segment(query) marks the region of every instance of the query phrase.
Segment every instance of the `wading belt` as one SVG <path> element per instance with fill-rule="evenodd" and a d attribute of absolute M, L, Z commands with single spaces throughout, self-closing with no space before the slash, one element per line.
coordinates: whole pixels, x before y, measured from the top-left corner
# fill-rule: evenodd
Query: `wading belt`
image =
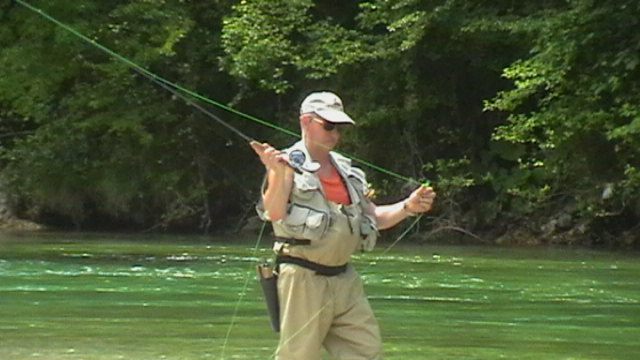
<path fill-rule="evenodd" d="M 348 264 L 340 265 L 342 266 L 329 266 L 323 265 L 300 258 L 289 256 L 284 255 L 280 255 L 276 257 L 276 264 L 294 264 L 316 272 L 316 274 L 326 276 L 336 276 L 346 271 Z"/>
<path fill-rule="evenodd" d="M 300 245 L 310 245 L 312 241 L 303 239 L 283 238 L 278 238 L 280 237 L 276 238 L 276 242 L 278 242 L 286 244 L 295 246 Z"/>

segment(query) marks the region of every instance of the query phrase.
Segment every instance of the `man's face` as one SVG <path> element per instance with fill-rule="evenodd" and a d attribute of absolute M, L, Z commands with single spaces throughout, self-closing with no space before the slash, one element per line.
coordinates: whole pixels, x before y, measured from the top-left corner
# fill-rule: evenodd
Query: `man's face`
<path fill-rule="evenodd" d="M 334 149 L 339 142 L 341 136 L 340 131 L 345 125 L 339 125 L 329 122 L 322 118 L 314 114 L 310 114 L 308 119 L 309 119 L 306 129 L 309 140 L 310 140 L 315 144 L 325 147 L 330 150 Z"/>

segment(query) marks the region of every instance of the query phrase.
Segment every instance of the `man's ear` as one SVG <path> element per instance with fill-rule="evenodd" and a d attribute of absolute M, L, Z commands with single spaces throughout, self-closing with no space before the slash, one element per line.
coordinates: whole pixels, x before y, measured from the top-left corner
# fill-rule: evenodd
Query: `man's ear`
<path fill-rule="evenodd" d="M 301 128 L 304 128 L 312 121 L 313 117 L 311 114 L 305 113 L 307 114 L 301 114 L 299 118 L 300 120 L 300 124 Z"/>

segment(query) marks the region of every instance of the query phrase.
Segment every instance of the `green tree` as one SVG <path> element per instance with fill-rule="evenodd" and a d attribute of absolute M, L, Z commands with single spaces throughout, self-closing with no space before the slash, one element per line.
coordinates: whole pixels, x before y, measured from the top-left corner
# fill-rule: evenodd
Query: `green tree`
<path fill-rule="evenodd" d="M 640 213 L 638 172 L 640 121 L 640 88 L 637 83 L 640 78 L 640 4 L 636 1 L 601 2 L 591 1 L 569 1 L 565 7 L 520 20 L 521 26 L 528 26 L 535 35 L 535 42 L 530 55 L 515 62 L 504 70 L 504 76 L 514 81 L 514 89 L 502 92 L 491 102 L 487 103 L 487 109 L 510 112 L 509 123 L 497 129 L 495 138 L 525 149 L 517 159 L 518 165 L 507 177 L 520 180 L 503 190 L 527 201 L 530 211 L 550 211 L 554 217 L 560 212 L 570 216 L 569 233 L 591 233 L 594 241 L 606 241 L 625 233 L 624 241 L 635 241 L 631 235 Z"/>
<path fill-rule="evenodd" d="M 3 173 L 22 209 L 36 217 L 48 214 L 67 216 L 77 225 L 108 223 L 115 221 L 140 226 L 179 224 L 198 224 L 207 229 L 215 219 L 225 219 L 230 205 L 232 213 L 240 212 L 237 199 L 242 199 L 245 191 L 240 161 L 220 162 L 220 156 L 238 160 L 251 155 L 230 144 L 229 134 L 180 100 L 175 98 L 119 61 L 23 7 L 7 2 L 1 17 L 7 20 L 0 33 L 0 115 L 6 136 L 3 140 Z M 146 1 L 86 2 L 81 6 L 63 1 L 42 5 L 45 11 L 69 23 L 81 33 L 143 66 L 211 97 L 230 100 L 233 95 L 226 75 L 217 71 L 218 36 L 216 32 L 226 8 L 223 1 L 214 7 L 199 3 Z"/>

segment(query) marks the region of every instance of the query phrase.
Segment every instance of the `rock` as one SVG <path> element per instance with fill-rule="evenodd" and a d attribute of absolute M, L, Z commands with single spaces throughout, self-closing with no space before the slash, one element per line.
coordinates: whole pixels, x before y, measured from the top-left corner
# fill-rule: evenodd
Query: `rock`
<path fill-rule="evenodd" d="M 573 218 L 569 213 L 563 212 L 554 217 L 550 221 L 540 227 L 544 235 L 547 236 L 553 235 L 555 233 L 569 229 L 572 226 Z"/>
<path fill-rule="evenodd" d="M 3 188 L 1 184 L 0 185 L 0 221 L 5 220 L 12 219 L 13 217 L 13 212 L 12 212 L 10 207 L 9 206 L 7 197 L 3 190 Z"/>
<path fill-rule="evenodd" d="M 0 230 L 17 231 L 32 231 L 43 230 L 44 226 L 38 224 L 27 220 L 23 220 L 16 218 L 14 213 L 9 203 L 8 198 L 5 192 L 2 183 L 0 183 Z"/>

